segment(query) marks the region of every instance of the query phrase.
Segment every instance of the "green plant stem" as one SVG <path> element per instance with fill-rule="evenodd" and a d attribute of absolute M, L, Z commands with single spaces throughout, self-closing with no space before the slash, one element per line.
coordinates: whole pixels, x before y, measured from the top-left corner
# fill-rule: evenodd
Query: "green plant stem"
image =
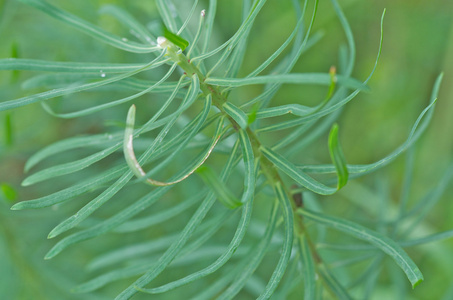
<path fill-rule="evenodd" d="M 197 75 L 200 80 L 200 88 L 204 96 L 211 94 L 213 103 L 229 121 L 234 129 L 238 132 L 241 127 L 237 122 L 224 111 L 223 104 L 228 100 L 221 92 L 217 86 L 213 86 L 205 83 L 206 77 L 185 55 L 174 46 L 172 45 L 167 47 L 167 55 L 182 68 L 186 75 L 189 76 Z M 284 183 L 273 163 L 266 158 L 260 151 L 261 143 L 255 132 L 248 126 L 246 130 L 250 139 L 255 157 L 260 158 L 260 167 L 271 185 L 276 184 L 274 183 L 279 181 L 290 200 L 292 199 L 292 195 Z M 317 269 L 325 267 L 325 264 L 318 253 L 314 244 L 309 236 L 308 232 L 305 227 L 301 217 L 296 217 L 294 226 L 297 238 L 301 240 L 304 235 L 307 240 L 315 265 Z M 298 208 L 295 201 L 291 201 L 292 209 L 295 216 Z M 334 295 L 333 291 L 328 290 Z"/>

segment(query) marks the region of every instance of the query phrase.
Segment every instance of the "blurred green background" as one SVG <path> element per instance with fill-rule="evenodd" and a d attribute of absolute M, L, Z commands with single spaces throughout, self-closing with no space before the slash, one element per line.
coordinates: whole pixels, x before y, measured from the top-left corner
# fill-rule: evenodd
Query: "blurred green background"
<path fill-rule="evenodd" d="M 373 162 L 385 156 L 405 140 L 414 121 L 427 104 L 434 81 L 440 72 L 445 73 L 432 123 L 415 148 L 416 162 L 409 204 L 413 203 L 437 184 L 448 166 L 453 160 L 453 40 L 453 2 L 448 0 L 373 1 L 339 0 L 351 25 L 357 45 L 357 55 L 353 77 L 363 80 L 367 77 L 373 66 L 378 49 L 381 12 L 386 8 L 382 55 L 376 71 L 369 84 L 372 93 L 361 94 L 348 105 L 339 121 L 341 139 L 348 162 L 354 164 Z M 11 295 L 12 299 L 90 299 L 86 296 L 67 294 L 67 290 L 85 278 L 82 268 L 88 256 L 83 250 L 94 250 L 87 246 L 78 246 L 81 250 L 73 250 L 49 262 L 41 259 L 54 242 L 46 239 L 47 234 L 62 218 L 62 212 L 53 213 L 52 209 L 33 211 L 15 212 L 8 210 L 12 203 L 42 195 L 48 184 L 22 188 L 19 183 L 24 179 L 23 166 L 30 155 L 50 143 L 81 133 L 102 132 L 107 128 L 95 119 L 61 121 L 47 115 L 38 104 L 0 114 L 0 180 L 3 190 L 0 201 L 0 295 Z M 13 0 L 0 0 L 0 58 L 13 57 L 69 61 L 130 62 L 147 61 L 146 55 L 130 55 L 101 44 L 25 5 Z M 292 30 L 295 18 L 289 1 L 269 0 L 257 21 L 250 38 L 250 45 L 241 76 L 256 67 L 285 40 Z M 441 299 L 453 283 L 453 239 L 415 248 L 410 251 L 425 276 L 425 281 L 412 292 L 407 282 L 401 282 L 408 294 L 405 299 Z M 325 73 L 332 65 L 338 65 L 338 49 L 345 39 L 329 1 L 320 1 L 314 31 L 324 31 L 323 39 L 300 60 L 294 72 L 316 71 Z M 99 17 L 97 13 L 100 6 L 108 3 L 122 6 L 145 23 L 158 18 L 154 1 L 131 0 L 127 1 L 81 0 L 77 1 L 49 1 L 113 32 L 123 34 L 123 29 L 106 17 Z M 395 204 L 401 192 L 405 161 L 403 156 L 383 170 L 345 188 L 337 198 L 337 202 L 328 206 L 334 212 L 347 210 L 350 203 L 345 195 L 363 187 L 370 196 L 375 192 L 377 176 L 388 184 L 389 202 Z M 239 25 L 241 1 L 220 1 L 213 41 L 218 44 L 232 35 Z M 450 187 L 430 213 L 422 233 L 428 234 L 453 228 L 453 203 L 451 199 L 453 188 Z M 5 100 L 13 99 L 24 95 L 19 83 L 32 75 L 25 72 L 0 71 L 0 99 Z M 324 91 L 299 87 L 290 87 L 278 95 L 284 102 L 313 103 Z M 399 288 L 392 284 L 384 271 L 380 279 L 381 287 L 372 299 L 398 299 Z M 328 161 L 327 153 L 322 154 L 315 148 L 306 149 L 305 155 Z M 117 115 L 125 115 L 126 107 L 121 108 Z M 319 142 L 319 147 L 325 147 L 325 139 Z M 202 1 L 199 8 L 207 8 L 207 4 Z M 191 0 L 182 5 L 191 6 Z M 12 135 L 7 134 L 10 124 Z"/>

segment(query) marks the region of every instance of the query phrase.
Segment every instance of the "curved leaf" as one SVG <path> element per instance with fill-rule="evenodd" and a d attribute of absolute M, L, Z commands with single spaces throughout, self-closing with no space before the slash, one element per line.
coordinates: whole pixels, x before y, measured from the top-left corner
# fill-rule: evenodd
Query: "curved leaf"
<path fill-rule="evenodd" d="M 423 279 L 423 275 L 413 261 L 401 247 L 396 242 L 381 234 L 356 223 L 342 219 L 303 209 L 297 209 L 299 214 L 306 218 L 340 231 L 357 238 L 368 242 L 379 248 L 393 258 L 394 260 L 406 274 L 413 287 L 417 286 Z"/>

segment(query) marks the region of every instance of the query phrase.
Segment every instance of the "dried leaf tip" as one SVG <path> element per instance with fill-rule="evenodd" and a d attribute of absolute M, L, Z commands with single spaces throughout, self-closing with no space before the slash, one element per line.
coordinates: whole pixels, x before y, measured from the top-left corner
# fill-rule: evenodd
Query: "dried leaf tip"
<path fill-rule="evenodd" d="M 329 70 L 329 74 L 332 80 L 332 81 L 336 83 L 337 81 L 336 72 L 336 68 L 335 66 L 331 66 Z"/>

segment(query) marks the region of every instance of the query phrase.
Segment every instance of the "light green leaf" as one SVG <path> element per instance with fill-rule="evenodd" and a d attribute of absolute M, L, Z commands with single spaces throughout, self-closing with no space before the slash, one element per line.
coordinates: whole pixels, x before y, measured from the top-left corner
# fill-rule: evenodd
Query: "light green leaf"
<path fill-rule="evenodd" d="M 117 143 L 117 144 L 106 149 L 81 159 L 51 167 L 40 171 L 28 177 L 22 182 L 22 186 L 28 186 L 34 184 L 53 178 L 76 172 L 88 167 L 93 164 L 99 161 L 108 156 L 116 151 L 121 147 L 122 143 Z"/>
<path fill-rule="evenodd" d="M 174 17 L 176 13 L 176 9 L 173 3 L 165 1 L 166 0 L 156 0 L 156 4 L 159 11 L 161 17 L 166 27 L 170 29 L 169 30 L 173 32 L 177 32 L 178 31 L 176 21 Z"/>
<path fill-rule="evenodd" d="M 151 46 L 129 41 L 114 35 L 78 17 L 60 9 L 42 0 L 20 0 L 20 1 L 30 5 L 63 22 L 103 42 L 120 49 L 131 52 L 140 53 L 148 53 L 161 50 L 158 46 Z"/>
<path fill-rule="evenodd" d="M 30 59 L 24 59 L 9 58 L 5 59 L 0 59 L 0 70 L 14 70 L 37 71 L 49 72 L 74 73 L 95 74 L 100 76 L 102 72 L 107 73 L 121 73 L 128 72 L 143 68 L 147 64 L 125 64 L 103 63 L 79 62 L 63 62 L 49 61 Z"/>
<path fill-rule="evenodd" d="M 248 116 L 239 108 L 233 104 L 229 102 L 225 102 L 222 106 L 225 111 L 231 118 L 238 123 L 241 129 L 246 129 L 248 125 Z"/>
<path fill-rule="evenodd" d="M 411 283 L 413 288 L 423 280 L 423 275 L 413 261 L 401 247 L 396 242 L 385 236 L 379 233 L 362 226 L 356 223 L 342 219 L 303 209 L 298 209 L 297 212 L 305 218 L 309 219 L 332 228 L 338 230 L 362 240 L 364 240 L 376 246 L 393 258 L 400 268 L 405 272 L 407 277 Z"/>
<path fill-rule="evenodd" d="M 387 156 L 376 162 L 364 165 L 347 165 L 348 172 L 351 174 L 364 175 L 387 165 L 402 153 L 409 147 L 414 144 L 421 135 L 426 129 L 432 117 L 436 100 L 442 77 L 442 73 L 437 79 L 433 90 L 430 103 L 420 114 L 414 124 L 405 142 Z M 334 165 L 304 165 L 302 166 L 296 166 L 302 171 L 310 173 L 333 173 L 337 171 Z"/>
<path fill-rule="evenodd" d="M 329 187 L 317 181 L 300 170 L 292 163 L 282 156 L 271 150 L 271 149 L 261 145 L 260 150 L 264 156 L 268 159 L 279 169 L 285 173 L 293 179 L 299 184 L 304 187 L 318 194 L 325 195 L 329 195 L 335 193 L 338 189 Z"/>
<path fill-rule="evenodd" d="M 185 244 L 211 207 L 216 202 L 213 193 L 210 193 L 203 202 L 197 211 L 193 214 L 191 219 L 184 229 L 183 229 L 178 238 L 167 250 L 153 266 L 149 271 L 142 276 L 131 285 L 118 295 L 115 299 L 119 300 L 128 299 L 137 293 L 139 289 L 143 288 L 147 284 L 159 275 L 171 262 L 182 249 Z M 236 157 L 237 147 L 235 146 L 232 151 L 229 158 L 222 171 L 221 176 L 221 180 L 224 181 L 228 178 L 234 165 L 235 155 Z"/>
<path fill-rule="evenodd" d="M 224 63 L 233 50 L 239 42 L 243 39 L 245 34 L 246 34 L 253 24 L 259 12 L 266 2 L 268 0 L 259 0 L 255 2 L 255 3 L 250 12 L 248 16 L 233 36 L 233 37 L 216 49 L 208 53 L 203 55 L 198 58 L 193 58 L 196 59 L 206 58 L 220 51 L 224 48 L 227 47 L 221 57 L 217 61 L 217 62 L 211 69 L 207 74 L 207 77 L 209 77 L 211 73 Z"/>
<path fill-rule="evenodd" d="M 134 174 L 130 171 L 123 174 L 118 180 L 97 197 L 83 207 L 76 213 L 56 226 L 49 234 L 49 238 L 54 237 L 76 226 L 85 219 L 106 202 L 109 200 L 127 184 Z M 172 155 L 176 155 L 183 150 L 186 145 L 199 131 L 206 120 L 209 113 L 210 104 L 206 101 L 203 111 L 176 136 L 171 140 L 179 145 L 172 149 Z M 162 141 L 179 116 L 183 111 L 185 104 L 194 102 L 198 95 L 198 86 L 192 86 L 188 93 L 176 115 L 167 124 L 153 143 L 142 155 L 138 161 L 141 164 L 149 159 L 156 152 L 156 148 L 161 145 Z M 72 242 L 65 242 L 64 247 L 60 247 L 51 254 L 55 255 Z M 167 160 L 160 164 L 164 166 L 171 161 L 171 155 Z M 178 178 L 182 174 L 177 174 L 171 179 Z M 192 78 L 196 81 L 196 75 Z M 77 242 L 76 238 L 73 239 Z M 55 247 L 59 245 L 58 243 Z"/>
<path fill-rule="evenodd" d="M 247 85 L 260 84 L 284 84 L 282 83 L 291 84 L 310 84 L 331 86 L 331 78 L 330 74 L 320 73 L 292 73 L 290 74 L 269 75 L 247 78 L 220 78 L 210 77 L 205 80 L 206 83 L 217 86 L 238 87 Z M 341 75 L 337 75 L 337 83 L 345 87 L 353 89 L 368 91 L 369 89 L 365 84 L 355 79 L 347 77 Z"/>
<path fill-rule="evenodd" d="M 223 293 L 216 297 L 217 300 L 227 300 L 233 299 L 240 291 L 245 285 L 247 280 L 251 277 L 258 267 L 264 257 L 266 253 L 269 248 L 273 233 L 276 227 L 277 218 L 278 214 L 278 203 L 279 202 L 275 201 L 273 206 L 271 212 L 270 218 L 267 224 L 266 230 L 264 234 L 260 239 L 259 244 L 254 247 L 250 252 L 250 256 L 246 257 L 244 261 L 244 265 L 239 264 L 238 268 L 238 272 L 237 276 L 235 276 L 233 281 L 227 289 L 225 289 Z"/>
<path fill-rule="evenodd" d="M 15 204 L 11 209 L 13 210 L 34 209 L 46 207 L 51 206 L 55 204 L 67 201 L 85 193 L 94 191 L 102 187 L 107 183 L 119 177 L 127 171 L 127 167 L 123 166 L 112 168 L 95 176 L 76 184 L 70 187 L 51 194 L 46 196 L 31 200 L 25 201 L 20 202 Z"/>
<path fill-rule="evenodd" d="M 346 160 L 345 160 L 341 146 L 338 140 L 338 125 L 334 124 L 330 132 L 328 142 L 329 148 L 329 152 L 334 165 L 337 172 L 338 178 L 337 190 L 341 189 L 347 183 L 348 179 L 348 170 L 346 164 Z"/>
<path fill-rule="evenodd" d="M 11 109 L 19 107 L 40 101 L 49 99 L 82 91 L 98 87 L 121 80 L 146 70 L 157 67 L 161 65 L 166 62 L 166 60 L 162 61 L 160 60 L 164 53 L 164 50 L 161 55 L 154 60 L 148 64 L 136 70 L 112 77 L 103 79 L 99 81 L 81 85 L 71 86 L 66 87 L 52 90 L 37 94 L 3 102 L 0 103 L 0 111 Z"/>
<path fill-rule="evenodd" d="M 106 109 L 128 102 L 137 98 L 143 95 L 152 91 L 170 77 L 176 68 L 177 64 L 173 64 L 169 71 L 156 83 L 148 87 L 140 92 L 130 96 L 116 100 L 111 100 L 106 103 L 75 112 L 69 113 L 56 113 L 46 104 L 42 102 L 44 109 L 50 114 L 57 117 L 62 118 L 74 118 L 88 115 Z"/>
<path fill-rule="evenodd" d="M 325 265 L 324 263 L 317 265 L 317 269 L 319 274 L 325 283 L 328 287 L 335 295 L 339 300 L 353 300 L 351 296 L 349 294 L 346 289 L 337 279 Z"/>
<path fill-rule="evenodd" d="M 204 165 L 198 168 L 196 172 L 210 189 L 212 190 L 219 201 L 228 208 L 234 209 L 242 205 L 241 200 L 237 199 L 224 182 L 222 182 L 211 168 Z"/>
<path fill-rule="evenodd" d="M 131 33 L 138 38 L 142 42 L 146 44 L 155 44 L 156 39 L 149 31 L 149 30 L 138 21 L 131 15 L 120 7 L 115 5 L 107 4 L 108 5 L 103 5 L 99 11 L 99 13 L 103 14 L 107 14 L 113 16 L 125 25 L 125 27 L 130 29 Z"/>
<path fill-rule="evenodd" d="M 249 222 L 250 222 L 253 205 L 253 199 L 250 199 L 244 206 L 242 209 L 242 214 L 234 236 L 229 245 L 227 249 L 216 261 L 207 267 L 199 271 L 193 273 L 185 277 L 175 281 L 166 284 L 162 286 L 150 289 L 141 289 L 141 291 L 154 294 L 157 293 L 163 293 L 189 283 L 207 276 L 213 273 L 228 262 L 235 252 L 241 243 L 244 237 L 248 227 Z"/>
<path fill-rule="evenodd" d="M 266 299 L 270 299 L 284 275 L 289 263 L 292 251 L 293 242 L 294 238 L 294 219 L 292 207 L 291 203 L 288 197 L 286 192 L 280 182 L 277 183 L 274 188 L 276 194 L 283 211 L 284 228 L 285 236 L 284 234 L 283 248 L 282 248 L 279 261 L 268 283 L 265 288 L 262 292 L 258 299 L 261 300 Z"/>
<path fill-rule="evenodd" d="M 253 199 L 255 192 L 256 174 L 258 174 L 258 170 L 255 170 L 255 160 L 252 146 L 248 135 L 245 130 L 242 129 L 238 131 L 239 137 L 245 169 L 244 178 L 244 192 L 240 202 L 245 203 Z M 260 166 L 257 162 L 256 167 Z"/>
<path fill-rule="evenodd" d="M 304 234 L 299 237 L 299 245 L 300 257 L 302 262 L 304 273 L 303 271 L 304 277 L 304 299 L 314 299 L 316 291 L 316 276 L 314 264 L 314 260 L 311 253 L 306 235 Z"/>

